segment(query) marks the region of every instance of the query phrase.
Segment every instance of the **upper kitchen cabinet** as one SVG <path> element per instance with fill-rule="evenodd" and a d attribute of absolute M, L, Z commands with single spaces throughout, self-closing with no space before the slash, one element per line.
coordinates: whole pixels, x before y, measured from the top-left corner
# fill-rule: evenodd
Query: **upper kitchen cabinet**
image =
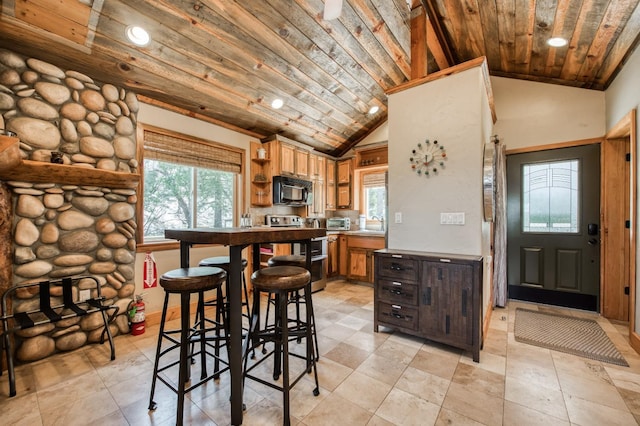
<path fill-rule="evenodd" d="M 269 144 L 261 144 L 257 142 L 250 142 L 250 157 L 251 161 L 250 168 L 250 177 L 251 181 L 250 192 L 251 205 L 263 207 L 272 205 L 272 162 Z"/>
<path fill-rule="evenodd" d="M 381 166 L 388 166 L 388 151 L 387 142 L 378 144 L 374 144 L 355 149 L 356 153 L 355 163 L 357 168 L 365 168 Z"/>
<path fill-rule="evenodd" d="M 267 139 L 265 145 L 269 145 L 273 154 L 273 175 L 281 175 L 290 176 L 303 179 L 309 179 L 309 149 L 299 144 L 294 141 L 278 135 Z"/>
<path fill-rule="evenodd" d="M 335 210 L 336 206 L 336 161 L 327 158 L 326 163 L 326 210 Z"/>
<path fill-rule="evenodd" d="M 342 209 L 348 209 L 352 208 L 353 202 L 352 168 L 353 159 L 349 159 L 345 160 L 337 161 L 337 208 Z"/>
<path fill-rule="evenodd" d="M 326 198 L 326 183 L 325 179 L 326 171 L 326 158 L 320 155 L 310 154 L 309 157 L 309 177 L 313 184 L 313 201 L 307 213 L 311 216 L 322 217 L 325 215 Z"/>

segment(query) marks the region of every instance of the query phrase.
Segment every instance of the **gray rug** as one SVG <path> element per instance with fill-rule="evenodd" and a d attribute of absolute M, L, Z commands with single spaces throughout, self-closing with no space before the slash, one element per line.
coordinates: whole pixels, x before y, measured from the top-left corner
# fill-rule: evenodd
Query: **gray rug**
<path fill-rule="evenodd" d="M 521 342 L 576 355 L 595 360 L 623 366 L 628 366 L 627 362 L 595 320 L 572 317 L 556 314 L 517 308 L 515 320 L 515 340 Z"/>

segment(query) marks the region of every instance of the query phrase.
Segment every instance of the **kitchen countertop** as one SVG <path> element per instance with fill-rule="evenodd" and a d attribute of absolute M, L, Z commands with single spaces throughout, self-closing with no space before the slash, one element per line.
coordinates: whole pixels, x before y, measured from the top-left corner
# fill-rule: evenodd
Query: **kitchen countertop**
<path fill-rule="evenodd" d="M 337 230 L 333 231 L 329 230 L 327 232 L 328 235 L 335 235 L 340 234 L 360 236 L 375 237 L 385 237 L 385 231 L 373 230 Z"/>

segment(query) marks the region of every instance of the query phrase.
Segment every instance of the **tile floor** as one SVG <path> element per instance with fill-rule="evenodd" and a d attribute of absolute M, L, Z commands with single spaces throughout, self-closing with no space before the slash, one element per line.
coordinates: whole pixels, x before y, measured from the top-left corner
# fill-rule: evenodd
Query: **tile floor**
<path fill-rule="evenodd" d="M 514 308 L 524 304 L 511 301 L 508 308 L 494 311 L 479 363 L 474 363 L 468 353 L 385 330 L 378 333 L 372 331 L 373 304 L 371 288 L 336 281 L 314 296 L 321 355 L 318 368 L 321 390 L 319 397 L 312 396 L 312 375 L 305 376 L 292 392 L 292 423 L 302 425 L 603 425 L 640 425 L 640 357 L 626 343 L 626 327 L 580 311 L 562 310 L 571 314 L 596 318 L 631 366 L 619 367 L 515 342 L 513 332 Z M 175 395 L 160 383 L 157 392 L 158 409 L 153 413 L 147 410 L 157 326 L 148 328 L 143 336 L 116 336 L 117 360 L 109 362 L 107 346 L 91 345 L 69 353 L 59 354 L 42 361 L 20 366 L 17 370 L 18 396 L 8 399 L 7 374 L 0 377 L 0 424 L 33 425 L 170 425 L 175 423 Z M 185 410 L 185 423 L 197 425 L 229 425 L 228 375 L 218 382 L 210 382 L 190 393 Z M 262 385 L 247 381 L 245 424 L 276 425 L 282 423 L 280 394 Z M 526 304 L 527 308 L 554 309 L 549 307 Z"/>

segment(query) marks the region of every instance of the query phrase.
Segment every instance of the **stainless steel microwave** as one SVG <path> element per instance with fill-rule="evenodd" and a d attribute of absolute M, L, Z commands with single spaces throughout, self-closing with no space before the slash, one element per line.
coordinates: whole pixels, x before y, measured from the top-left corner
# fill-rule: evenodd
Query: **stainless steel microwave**
<path fill-rule="evenodd" d="M 294 206 L 300 206 L 309 205 L 312 199 L 311 195 L 312 191 L 312 182 L 301 179 L 294 178 L 286 176 L 273 176 L 273 204 L 284 204 Z"/>
<path fill-rule="evenodd" d="M 350 230 L 350 218 L 344 217 L 333 217 L 327 219 L 327 223 L 326 226 L 327 230 Z"/>

